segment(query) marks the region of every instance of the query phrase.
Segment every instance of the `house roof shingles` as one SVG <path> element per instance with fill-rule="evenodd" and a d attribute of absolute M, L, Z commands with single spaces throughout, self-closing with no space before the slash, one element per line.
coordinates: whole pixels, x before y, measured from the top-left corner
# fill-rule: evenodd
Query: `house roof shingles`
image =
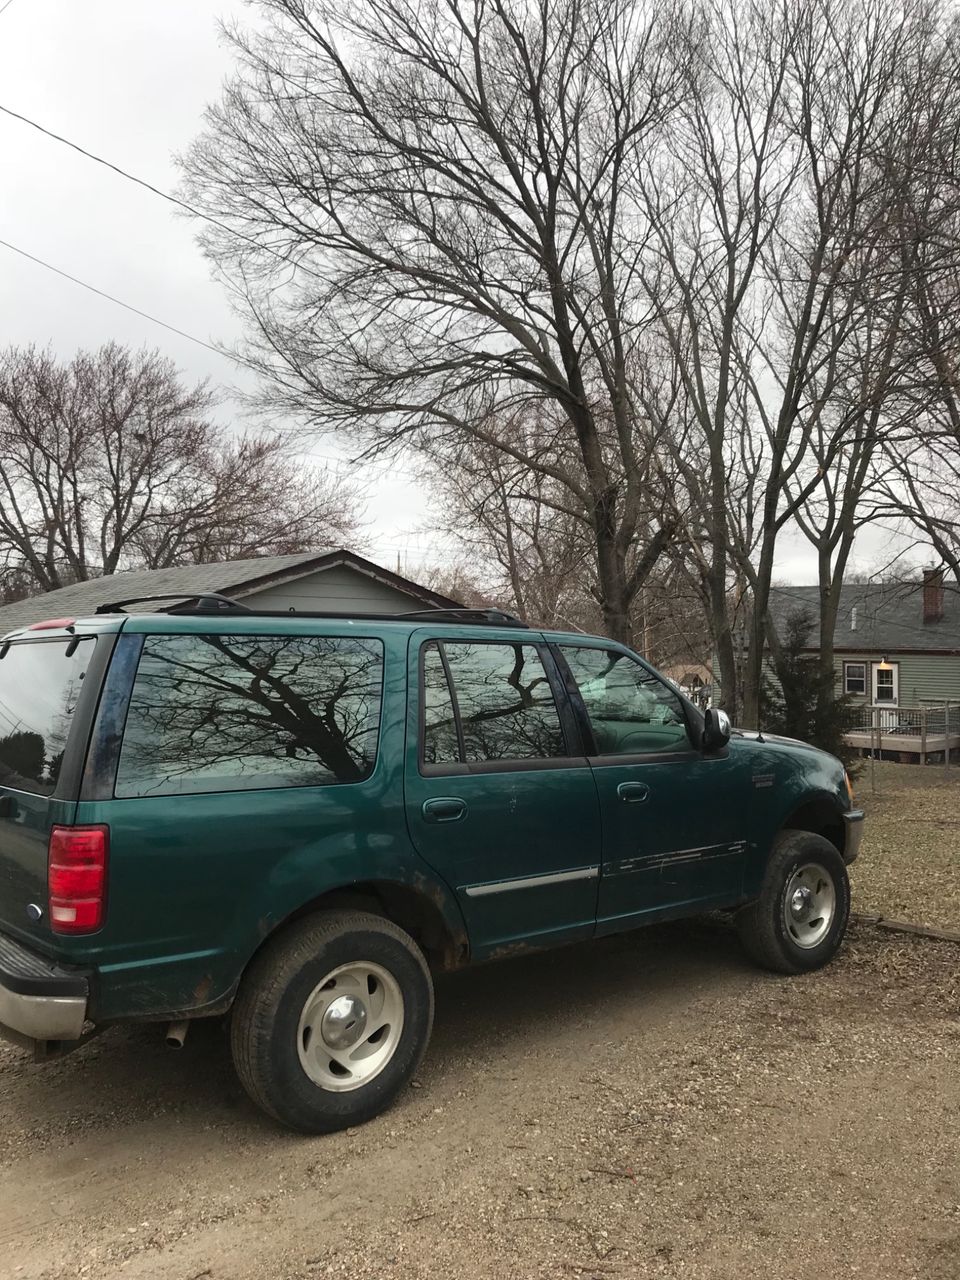
<path fill-rule="evenodd" d="M 915 582 L 868 584 L 848 584 L 843 586 L 834 643 L 836 651 L 874 651 L 884 653 L 910 650 L 960 652 L 960 588 L 952 584 L 943 584 L 943 616 L 939 621 L 924 623 L 923 618 L 923 584 Z M 818 586 L 780 586 L 771 590 L 770 609 L 778 634 L 783 635 L 786 618 L 793 610 L 806 610 L 814 622 L 809 644 L 816 647 L 820 594 Z"/>
<path fill-rule="evenodd" d="M 91 616 L 100 605 L 143 595 L 218 593 L 242 597 L 246 592 L 342 564 L 406 591 L 427 606 L 454 607 L 456 602 L 345 550 L 336 550 L 322 553 L 312 552 L 147 570 L 131 570 L 78 583 L 0 607 L 0 635 L 44 618 Z M 138 605 L 139 611 L 150 611 L 151 604 Z"/>

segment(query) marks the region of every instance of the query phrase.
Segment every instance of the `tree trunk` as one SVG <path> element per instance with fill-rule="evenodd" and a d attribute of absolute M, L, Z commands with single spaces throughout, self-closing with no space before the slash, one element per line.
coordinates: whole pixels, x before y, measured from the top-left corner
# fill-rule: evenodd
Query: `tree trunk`
<path fill-rule="evenodd" d="M 707 578 L 710 601 L 710 622 L 719 672 L 720 704 L 734 722 L 738 722 L 740 706 L 740 692 L 728 596 L 728 524 L 726 474 L 720 436 L 711 437 L 710 477 L 711 486 L 710 501 L 711 510 L 710 519 L 711 562 Z"/>
<path fill-rule="evenodd" d="M 760 728 L 760 706 L 764 659 L 768 638 L 768 612 L 775 543 L 775 534 L 765 535 L 756 573 L 753 580 L 753 596 L 748 646 L 744 666 L 742 688 L 742 723 L 745 728 Z"/>
<path fill-rule="evenodd" d="M 630 647 L 635 643 L 630 607 L 632 602 L 628 596 L 625 566 L 617 553 L 612 539 L 606 539 L 597 534 L 598 579 L 604 631 L 611 639 Z"/>
<path fill-rule="evenodd" d="M 592 521 L 596 545 L 599 595 L 605 631 L 611 639 L 632 647 L 634 639 L 630 608 L 632 600 L 628 587 L 625 557 L 620 551 L 616 534 L 615 495 L 608 489 L 595 499 Z"/>
<path fill-rule="evenodd" d="M 721 694 L 720 705 L 735 723 L 738 719 L 738 690 L 736 658 L 732 631 L 724 597 L 722 608 L 718 612 L 715 602 L 712 611 L 712 625 Z"/>
<path fill-rule="evenodd" d="M 835 561 L 831 564 L 830 550 L 821 551 L 818 564 L 820 593 L 819 650 L 818 663 L 821 681 L 819 699 L 836 697 L 835 688 L 836 681 L 834 667 L 835 649 L 835 634 L 841 600 L 841 590 L 854 535 L 852 529 L 845 530 Z"/>

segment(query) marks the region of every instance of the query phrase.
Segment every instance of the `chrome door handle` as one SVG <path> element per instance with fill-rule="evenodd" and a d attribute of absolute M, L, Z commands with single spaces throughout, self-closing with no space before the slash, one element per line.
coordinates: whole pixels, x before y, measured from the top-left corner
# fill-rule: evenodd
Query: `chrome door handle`
<path fill-rule="evenodd" d="M 650 793 L 649 785 L 642 782 L 623 782 L 617 786 L 617 793 L 620 799 L 627 803 L 639 803 L 647 800 Z"/>
<path fill-rule="evenodd" d="M 467 814 L 468 810 L 466 802 L 458 797 L 437 797 L 424 802 L 422 806 L 422 814 L 425 822 L 436 823 L 455 822 L 463 819 Z"/>

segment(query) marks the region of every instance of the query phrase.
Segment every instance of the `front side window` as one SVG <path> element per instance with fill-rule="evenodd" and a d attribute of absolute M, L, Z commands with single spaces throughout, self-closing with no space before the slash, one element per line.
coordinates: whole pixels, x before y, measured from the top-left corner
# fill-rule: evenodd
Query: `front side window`
<path fill-rule="evenodd" d="M 866 691 L 866 665 L 862 663 L 849 663 L 844 663 L 844 691 L 848 694 L 864 695 Z"/>
<path fill-rule="evenodd" d="M 146 638 L 131 696 L 118 768 L 116 795 L 121 797 L 180 794 L 359 782 L 371 774 L 376 756 L 382 692 L 383 650 L 380 641 L 316 636 L 172 635 Z"/>
<path fill-rule="evenodd" d="M 0 786 L 41 794 L 52 794 L 58 781 L 69 729 L 86 670 L 95 647 L 95 639 L 33 642 L 12 643 L 0 663 Z"/>
<path fill-rule="evenodd" d="M 559 713 L 544 665 L 534 644 L 454 642 L 432 643 L 425 651 L 423 677 L 424 717 L 423 761 L 427 764 L 514 761 L 562 757 L 568 753 Z M 441 653 L 445 659 L 453 687 L 453 697 L 447 684 Z"/>
<path fill-rule="evenodd" d="M 575 646 L 563 646 L 562 652 L 577 684 L 591 724 L 598 754 L 603 756 L 671 752 L 691 749 L 682 705 L 677 695 L 631 656 L 617 651 Z"/>

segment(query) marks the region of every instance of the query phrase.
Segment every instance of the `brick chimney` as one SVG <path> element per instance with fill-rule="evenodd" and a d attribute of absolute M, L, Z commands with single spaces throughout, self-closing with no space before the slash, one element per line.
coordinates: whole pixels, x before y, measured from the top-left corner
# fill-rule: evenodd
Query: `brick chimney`
<path fill-rule="evenodd" d="M 942 568 L 931 568 L 923 571 L 923 620 L 924 624 L 936 623 L 943 619 L 944 612 L 944 581 Z"/>

